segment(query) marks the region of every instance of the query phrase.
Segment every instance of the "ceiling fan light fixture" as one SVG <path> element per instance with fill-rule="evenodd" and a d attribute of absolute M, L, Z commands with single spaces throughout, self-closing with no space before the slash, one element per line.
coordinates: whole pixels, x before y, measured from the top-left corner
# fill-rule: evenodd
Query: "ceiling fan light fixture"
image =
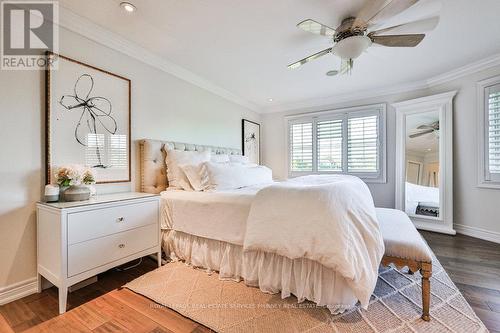
<path fill-rule="evenodd" d="M 337 42 L 333 48 L 333 53 L 343 59 L 355 59 L 361 55 L 372 43 L 371 39 L 366 36 L 352 36 L 341 40 Z"/>

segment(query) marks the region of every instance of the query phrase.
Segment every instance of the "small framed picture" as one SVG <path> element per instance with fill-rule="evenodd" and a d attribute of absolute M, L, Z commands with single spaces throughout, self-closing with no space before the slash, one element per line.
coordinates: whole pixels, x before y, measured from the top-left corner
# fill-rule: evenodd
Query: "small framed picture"
<path fill-rule="evenodd" d="M 63 165 L 74 164 L 85 166 L 92 169 L 97 183 L 129 182 L 131 178 L 130 149 L 131 81 L 121 76 L 61 55 L 48 52 L 47 56 L 51 62 L 57 62 L 57 66 L 51 66 L 46 70 L 46 168 L 47 172 L 46 183 L 50 184 L 54 182 L 54 174 L 57 168 Z"/>
<path fill-rule="evenodd" d="M 246 119 L 242 119 L 242 149 L 243 155 L 249 158 L 250 163 L 260 164 L 260 124 Z"/>

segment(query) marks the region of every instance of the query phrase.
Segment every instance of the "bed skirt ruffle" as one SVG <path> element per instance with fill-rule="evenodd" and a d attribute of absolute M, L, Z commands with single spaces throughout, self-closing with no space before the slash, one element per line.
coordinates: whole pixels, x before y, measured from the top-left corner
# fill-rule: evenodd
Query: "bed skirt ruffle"
<path fill-rule="evenodd" d="M 192 266 L 219 272 L 219 278 L 224 280 L 243 281 L 250 286 L 259 287 L 261 291 L 274 294 L 281 293 L 282 299 L 294 294 L 300 303 L 308 299 L 320 306 L 326 306 L 333 314 L 343 312 L 351 308 L 356 304 L 357 300 L 344 278 L 333 270 L 306 258 L 292 259 L 275 254 L 258 251 L 244 252 L 242 246 L 216 240 L 204 238 L 172 230 L 162 230 L 162 246 L 167 256 L 174 260 L 181 260 Z"/>

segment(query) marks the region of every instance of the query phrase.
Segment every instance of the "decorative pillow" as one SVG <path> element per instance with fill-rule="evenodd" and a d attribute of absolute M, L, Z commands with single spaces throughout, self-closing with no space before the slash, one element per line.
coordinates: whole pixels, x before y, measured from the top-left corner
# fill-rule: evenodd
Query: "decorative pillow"
<path fill-rule="evenodd" d="M 211 155 L 210 151 L 196 152 L 198 151 L 186 151 L 166 149 L 166 154 L 167 176 L 169 184 L 169 188 L 173 189 L 177 189 L 192 190 L 189 180 L 187 178 L 185 173 L 181 170 L 180 165 L 197 165 L 206 162 L 210 161 L 210 157 Z"/>
<path fill-rule="evenodd" d="M 206 164 L 209 180 L 209 189 L 221 190 L 236 189 L 248 186 L 268 183 L 272 183 L 272 170 L 264 166 L 249 167 L 242 164 L 224 164 L 207 162 Z"/>
<path fill-rule="evenodd" d="M 236 163 L 247 164 L 249 163 L 249 159 L 247 156 L 239 155 L 230 155 L 229 158 L 231 163 Z"/>
<path fill-rule="evenodd" d="M 229 155 L 225 154 L 212 154 L 210 160 L 211 162 L 216 163 L 228 163 L 230 162 L 230 158 Z"/>
<path fill-rule="evenodd" d="M 209 182 L 208 177 L 207 168 L 205 163 L 201 163 L 197 165 L 188 164 L 186 165 L 180 165 L 181 170 L 184 172 L 191 186 L 194 191 L 203 191 L 209 188 Z"/>

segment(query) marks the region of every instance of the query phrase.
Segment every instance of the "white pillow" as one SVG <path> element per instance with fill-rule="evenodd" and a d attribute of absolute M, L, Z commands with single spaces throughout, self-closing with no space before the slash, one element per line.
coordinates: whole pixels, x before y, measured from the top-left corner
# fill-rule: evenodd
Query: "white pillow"
<path fill-rule="evenodd" d="M 181 170 L 180 165 L 197 165 L 210 160 L 211 153 L 208 151 L 199 152 L 195 151 L 184 151 L 172 149 L 166 149 L 167 156 L 166 157 L 167 172 L 167 176 L 169 184 L 169 188 L 174 189 L 178 189 L 193 190 L 187 178 L 185 173 Z"/>
<path fill-rule="evenodd" d="M 229 163 L 230 161 L 229 155 L 225 154 L 212 154 L 210 160 L 211 162 L 216 163 Z"/>
<path fill-rule="evenodd" d="M 209 187 L 209 183 L 207 169 L 205 162 L 200 164 L 196 165 L 186 164 L 188 165 L 180 165 L 181 170 L 184 172 L 192 188 L 196 191 L 204 191 Z"/>
<path fill-rule="evenodd" d="M 247 156 L 239 155 L 230 155 L 229 158 L 231 163 L 236 163 L 247 164 L 249 163 L 249 159 Z"/>
<path fill-rule="evenodd" d="M 272 182 L 272 170 L 264 166 L 249 167 L 241 164 L 222 164 L 207 162 L 206 164 L 209 180 L 209 189 L 221 190 L 236 189 L 248 186 L 268 183 Z"/>

